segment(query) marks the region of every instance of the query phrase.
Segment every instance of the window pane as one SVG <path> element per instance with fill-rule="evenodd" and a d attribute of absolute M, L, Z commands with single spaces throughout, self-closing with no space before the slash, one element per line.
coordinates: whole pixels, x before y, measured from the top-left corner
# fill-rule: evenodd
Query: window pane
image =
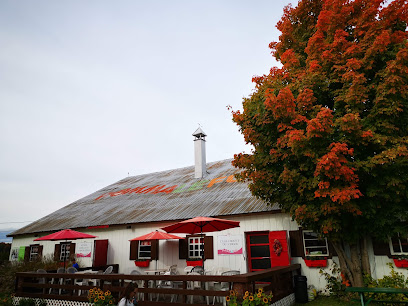
<path fill-rule="evenodd" d="M 250 236 L 250 244 L 265 244 L 269 243 L 269 240 L 268 235 L 253 235 L 255 236 Z"/>
<path fill-rule="evenodd" d="M 251 259 L 252 269 L 266 269 L 271 268 L 271 262 L 269 258 L 265 258 L 267 259 Z"/>
<path fill-rule="evenodd" d="M 393 237 L 391 240 L 392 244 L 393 252 L 397 253 L 401 253 L 400 242 L 399 238 L 397 237 Z"/>
<path fill-rule="evenodd" d="M 304 242 L 306 247 L 321 246 L 325 247 L 326 245 L 326 241 L 324 240 L 305 240 Z"/>
<path fill-rule="evenodd" d="M 305 232 L 303 232 L 304 238 L 305 239 L 318 239 L 318 235 L 316 233 L 312 232 L 303 231 Z"/>
<path fill-rule="evenodd" d="M 252 246 L 250 247 L 251 253 L 251 257 L 270 257 L 270 250 L 269 245 L 263 245 L 259 246 Z"/>
<path fill-rule="evenodd" d="M 401 238 L 401 242 L 402 252 L 407 253 L 408 253 L 408 239 Z"/>
<path fill-rule="evenodd" d="M 323 247 L 317 247 L 313 248 L 306 248 L 306 255 L 328 255 L 327 248 Z"/>

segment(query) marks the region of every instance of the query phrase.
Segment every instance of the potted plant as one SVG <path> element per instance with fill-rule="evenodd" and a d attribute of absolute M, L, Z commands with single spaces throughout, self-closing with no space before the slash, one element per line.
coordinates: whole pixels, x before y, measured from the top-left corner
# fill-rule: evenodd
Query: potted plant
<path fill-rule="evenodd" d="M 397 256 L 393 256 L 393 260 L 396 267 L 401 268 L 407 268 L 408 266 L 408 256 L 406 255 L 395 255 Z"/>
<path fill-rule="evenodd" d="M 304 260 L 306 265 L 309 267 L 326 267 L 327 265 L 327 257 L 325 256 L 306 256 Z"/>
<path fill-rule="evenodd" d="M 203 262 L 202 258 L 190 258 L 186 260 L 187 266 L 203 266 Z"/>
<path fill-rule="evenodd" d="M 150 263 L 151 260 L 149 259 L 139 259 L 135 260 L 135 265 L 139 267 L 148 267 Z"/>

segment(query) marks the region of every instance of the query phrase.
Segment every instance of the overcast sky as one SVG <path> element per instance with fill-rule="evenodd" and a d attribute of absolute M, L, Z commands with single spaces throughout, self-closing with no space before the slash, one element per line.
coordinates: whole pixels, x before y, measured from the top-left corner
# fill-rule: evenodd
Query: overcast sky
<path fill-rule="evenodd" d="M 194 165 L 193 134 L 199 123 L 207 135 L 207 162 L 231 158 L 235 152 L 250 151 L 232 120 L 226 105 L 241 109 L 242 98 L 249 95 L 253 89 L 252 76 L 267 73 L 271 67 L 277 65 L 268 48 L 269 42 L 278 40 L 279 33 L 275 27 L 282 14 L 284 6 L 295 1 L 280 0 L 258 1 L 101 1 L 18 1 L 0 0 L 0 230 L 22 227 L 28 223 L 10 223 L 36 220 L 72 202 L 125 177 Z"/>

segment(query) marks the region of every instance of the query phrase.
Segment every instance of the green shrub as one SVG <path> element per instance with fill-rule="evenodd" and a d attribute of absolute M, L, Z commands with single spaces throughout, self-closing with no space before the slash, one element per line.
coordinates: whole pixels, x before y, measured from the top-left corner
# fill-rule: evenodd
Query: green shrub
<path fill-rule="evenodd" d="M 20 300 L 18 305 L 21 306 L 36 306 L 35 300 L 33 299 L 22 299 Z"/>
<path fill-rule="evenodd" d="M 56 270 L 60 264 L 54 260 L 53 256 L 44 256 L 41 260 L 29 262 L 13 262 L 7 261 L 0 263 L 0 294 L 6 294 L 11 295 L 14 291 L 15 278 L 17 272 L 30 272 L 35 271 L 39 269 L 52 270 Z"/>
<path fill-rule="evenodd" d="M 326 270 L 320 269 L 319 273 L 325 278 L 327 283 L 326 288 L 331 296 L 335 296 L 341 298 L 345 297 L 349 295 L 345 292 L 345 288 L 346 288 L 348 283 L 347 282 L 342 276 L 341 271 L 339 267 L 336 262 L 333 261 L 328 273 Z"/>
<path fill-rule="evenodd" d="M 392 263 L 387 264 L 391 270 L 389 275 L 384 276 L 382 279 L 375 280 L 370 276 L 366 276 L 364 279 L 365 285 L 368 287 L 373 287 L 396 288 L 408 288 L 408 277 L 405 277 L 402 273 L 396 272 Z M 403 294 L 391 294 L 393 295 L 387 294 L 370 294 L 369 297 L 373 297 L 374 299 L 381 300 L 392 300 L 397 301 L 404 302 L 408 303 L 408 298 Z"/>
<path fill-rule="evenodd" d="M 0 305 L 3 306 L 12 306 L 13 304 L 13 302 L 12 295 L 3 293 L 0 293 Z"/>

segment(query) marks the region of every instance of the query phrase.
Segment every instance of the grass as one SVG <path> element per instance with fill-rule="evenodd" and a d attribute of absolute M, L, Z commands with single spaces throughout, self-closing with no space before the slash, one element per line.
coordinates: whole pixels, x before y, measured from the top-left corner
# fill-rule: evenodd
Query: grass
<path fill-rule="evenodd" d="M 318 296 L 315 300 L 307 303 L 306 304 L 296 303 L 295 306 L 306 306 L 304 305 L 311 306 L 357 306 L 362 304 L 360 302 L 350 301 L 343 301 L 336 297 L 334 297 Z"/>

